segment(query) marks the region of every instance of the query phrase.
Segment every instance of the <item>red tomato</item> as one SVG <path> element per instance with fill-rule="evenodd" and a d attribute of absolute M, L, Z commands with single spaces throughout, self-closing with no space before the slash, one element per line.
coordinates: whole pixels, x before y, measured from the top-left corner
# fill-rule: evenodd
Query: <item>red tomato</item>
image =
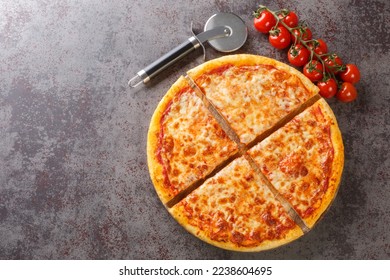
<path fill-rule="evenodd" d="M 327 71 L 334 73 L 340 72 L 342 68 L 343 64 L 343 63 L 340 57 L 336 56 L 338 55 L 334 53 L 325 58 L 324 60 L 325 66 Z"/>
<path fill-rule="evenodd" d="M 291 37 L 290 33 L 285 27 L 281 26 L 277 26 L 277 27 L 273 29 L 270 31 L 269 40 L 270 44 L 274 47 L 278 49 L 282 49 L 286 48 L 290 45 L 291 41 Z"/>
<path fill-rule="evenodd" d="M 345 65 L 346 69 L 339 74 L 341 79 L 345 82 L 348 82 L 353 84 L 357 83 L 360 79 L 360 72 L 358 68 L 355 64 L 347 64 Z"/>
<path fill-rule="evenodd" d="M 314 51 L 315 53 L 319 55 L 326 54 L 328 52 L 328 48 L 326 43 L 321 39 L 318 39 L 310 43 L 309 44 L 310 49 Z"/>
<path fill-rule="evenodd" d="M 313 82 L 315 82 L 320 81 L 323 77 L 323 67 L 321 63 L 315 60 L 312 60 L 312 61 L 306 64 L 303 69 L 303 74 L 307 77 Z"/>
<path fill-rule="evenodd" d="M 254 27 L 260 32 L 267 34 L 276 24 L 276 19 L 272 13 L 267 10 L 263 10 L 260 14 L 255 13 L 254 23 Z"/>
<path fill-rule="evenodd" d="M 327 79 L 329 80 L 323 81 L 319 81 L 317 84 L 317 85 L 320 90 L 320 95 L 326 98 L 330 98 L 334 96 L 337 92 L 337 90 L 338 90 L 336 81 L 332 78 Z"/>
<path fill-rule="evenodd" d="M 291 11 L 286 11 L 286 13 L 282 13 L 278 15 L 280 19 L 282 19 L 285 24 L 291 28 L 293 28 L 297 26 L 299 21 L 298 17 L 295 12 Z"/>
<path fill-rule="evenodd" d="M 336 95 L 336 96 L 340 101 L 345 102 L 350 102 L 354 101 L 357 97 L 357 93 L 356 89 L 353 84 L 352 84 L 348 82 L 343 82 L 340 89 L 339 90 Z"/>
<path fill-rule="evenodd" d="M 297 29 L 294 29 L 293 31 L 292 40 L 294 44 L 297 41 L 304 40 L 302 41 L 307 41 L 312 39 L 312 34 L 311 30 L 307 27 L 301 27 Z"/>
<path fill-rule="evenodd" d="M 291 64 L 295 66 L 302 66 L 306 64 L 309 60 L 310 56 L 310 52 L 307 48 L 300 44 L 292 45 L 288 52 L 288 59 Z"/>

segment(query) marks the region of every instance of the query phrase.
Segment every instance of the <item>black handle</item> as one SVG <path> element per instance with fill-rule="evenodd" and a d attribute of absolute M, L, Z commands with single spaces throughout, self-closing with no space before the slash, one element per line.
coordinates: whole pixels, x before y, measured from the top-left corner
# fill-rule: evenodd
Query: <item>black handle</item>
<path fill-rule="evenodd" d="M 194 38 L 192 37 L 186 41 L 170 51 L 149 65 L 142 70 L 148 75 L 149 79 L 153 77 L 172 64 L 177 61 L 196 48 L 196 45 L 197 41 L 192 39 Z"/>

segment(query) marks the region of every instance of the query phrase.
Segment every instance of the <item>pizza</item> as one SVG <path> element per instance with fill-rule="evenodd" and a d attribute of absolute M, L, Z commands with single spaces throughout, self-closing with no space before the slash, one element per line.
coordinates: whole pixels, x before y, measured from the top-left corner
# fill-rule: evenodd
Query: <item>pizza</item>
<path fill-rule="evenodd" d="M 236 55 L 222 58 L 199 66 L 187 73 L 196 83 L 205 95 L 216 107 L 239 137 L 242 143 L 248 144 L 266 131 L 273 127 L 280 121 L 291 113 L 294 113 L 297 108 L 316 94 L 317 90 L 313 84 L 299 75 L 291 68 L 274 60 L 263 57 L 256 57 L 249 55 Z"/>
<path fill-rule="evenodd" d="M 162 202 L 166 203 L 185 190 L 190 186 L 207 175 L 216 167 L 238 151 L 237 143 L 230 139 L 195 92 L 182 76 L 171 88 L 162 100 L 154 114 L 149 131 L 148 143 L 149 167 L 151 177 Z"/>
<path fill-rule="evenodd" d="M 266 249 L 281 245 L 297 238 L 303 234 L 302 230 L 290 217 L 287 212 L 267 187 L 262 177 L 258 175 L 243 156 L 234 160 L 218 173 L 204 182 L 200 187 L 195 190 L 169 210 L 174 217 L 187 229 L 205 241 L 222 248 L 239 250 L 244 248 L 248 251 L 257 251 L 260 243 L 262 249 Z"/>
<path fill-rule="evenodd" d="M 341 167 L 343 163 L 343 150 L 341 136 L 335 123 L 335 118 L 325 100 L 321 99 L 303 112 L 295 117 L 283 127 L 255 146 L 248 152 L 262 172 L 281 195 L 286 198 L 308 227 L 312 227 L 334 198 L 341 175 Z"/>
<path fill-rule="evenodd" d="M 175 82 L 160 102 L 152 117 L 148 133 L 147 149 L 148 165 L 152 182 L 160 199 L 169 212 L 185 229 L 205 242 L 227 250 L 254 252 L 275 248 L 295 240 L 310 230 L 326 212 L 336 195 L 342 174 L 344 156 L 342 138 L 336 119 L 330 107 L 318 94 L 318 88 L 299 71 L 281 62 L 262 56 L 239 54 L 226 56 L 212 60 L 190 70 Z"/>

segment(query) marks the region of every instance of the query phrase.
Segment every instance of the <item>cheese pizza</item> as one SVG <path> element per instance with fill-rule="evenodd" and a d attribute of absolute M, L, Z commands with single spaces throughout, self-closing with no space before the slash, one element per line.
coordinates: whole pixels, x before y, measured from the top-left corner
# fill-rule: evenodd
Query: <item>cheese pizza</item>
<path fill-rule="evenodd" d="M 235 56 L 228 56 L 200 65 L 187 73 L 204 93 L 207 98 L 214 104 L 238 135 L 242 143 L 247 144 L 266 131 L 274 126 L 281 120 L 317 93 L 316 87 L 307 79 L 303 79 L 300 72 L 286 65 L 264 57 L 249 55 L 239 55 Z"/>
<path fill-rule="evenodd" d="M 340 180 L 343 163 L 343 148 L 340 134 L 335 121 L 335 117 L 324 99 L 318 101 L 312 106 L 308 108 L 266 139 L 258 144 L 249 151 L 250 156 L 254 159 L 262 172 L 277 190 L 281 194 L 286 198 L 304 221 L 308 227 L 312 227 L 321 215 L 327 208 L 334 197 Z"/>
<path fill-rule="evenodd" d="M 242 251 L 255 251 L 273 248 L 289 242 L 301 236 L 303 232 L 289 216 L 285 210 L 268 189 L 263 179 L 253 170 L 244 156 L 236 159 L 177 204 L 169 210 L 173 216 L 187 229 L 206 242 L 226 249 Z"/>
<path fill-rule="evenodd" d="M 162 100 L 154 114 L 149 131 L 148 144 L 148 155 L 149 169 L 151 173 L 151 177 L 158 193 L 163 203 L 167 202 L 186 189 L 198 180 L 203 178 L 221 163 L 238 150 L 237 144 L 230 140 L 194 91 L 187 83 L 182 76 L 171 88 Z"/>
<path fill-rule="evenodd" d="M 336 194 L 343 167 L 343 143 L 336 119 L 327 103 L 318 94 L 318 88 L 296 69 L 275 60 L 259 56 L 242 54 L 227 56 L 207 62 L 189 71 L 185 77 L 180 77 L 163 98 L 152 117 L 148 134 L 147 151 L 149 172 L 156 191 L 164 205 L 176 220 L 191 233 L 206 242 L 224 249 L 240 251 L 259 251 L 277 247 L 295 240 L 315 225 L 329 206 Z"/>

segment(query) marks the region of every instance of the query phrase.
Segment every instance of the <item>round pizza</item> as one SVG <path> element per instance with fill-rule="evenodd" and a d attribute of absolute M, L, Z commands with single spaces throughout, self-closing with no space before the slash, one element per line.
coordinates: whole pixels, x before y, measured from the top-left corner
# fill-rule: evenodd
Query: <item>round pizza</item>
<path fill-rule="evenodd" d="M 170 213 L 185 229 L 205 242 L 225 249 L 239 251 L 259 251 L 274 248 L 295 240 L 311 229 L 329 207 L 336 194 L 342 173 L 344 158 L 342 138 L 335 116 L 325 100 L 318 95 L 318 88 L 296 69 L 273 59 L 254 55 L 239 54 L 222 57 L 205 63 L 189 71 L 174 83 L 157 107 L 150 123 L 147 146 L 148 165 L 152 181 L 159 198 Z"/>

